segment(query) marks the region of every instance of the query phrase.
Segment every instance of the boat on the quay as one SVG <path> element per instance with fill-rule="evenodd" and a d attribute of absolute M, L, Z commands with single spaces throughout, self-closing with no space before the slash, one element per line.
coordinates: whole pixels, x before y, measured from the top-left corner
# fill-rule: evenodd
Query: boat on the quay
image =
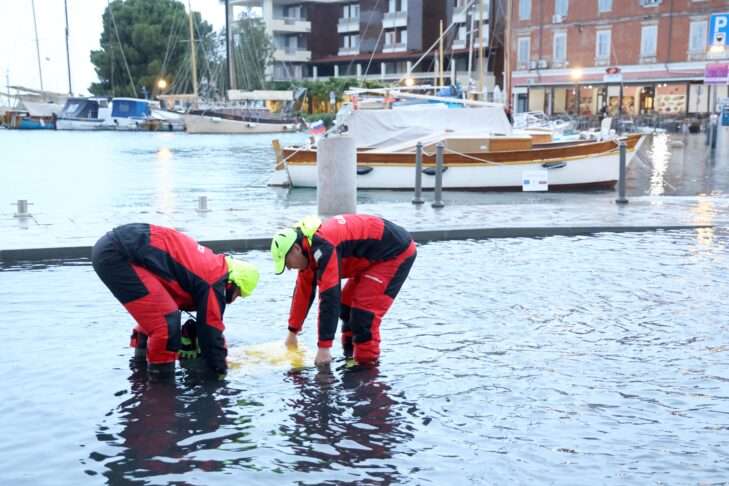
<path fill-rule="evenodd" d="M 590 189 L 610 189 L 617 183 L 619 168 L 619 142 L 626 142 L 628 164 L 644 140 L 641 134 L 631 134 L 623 137 L 607 132 L 590 139 L 567 141 L 554 140 L 549 132 L 520 132 L 512 129 L 501 104 L 479 103 L 479 106 L 457 109 L 436 105 L 416 105 L 408 109 L 350 110 L 338 116 L 337 131 L 354 138 L 357 149 L 357 187 L 361 189 L 410 189 L 414 188 L 416 143 L 423 144 L 423 165 L 422 188 L 429 189 L 435 186 L 436 145 L 440 143 L 444 146 L 442 185 L 443 189 L 478 190 L 522 190 L 525 179 L 538 178 L 551 190 Z M 279 153 L 276 170 L 270 182 L 273 186 L 317 187 L 317 148 L 314 144 L 309 146 L 283 148 Z"/>

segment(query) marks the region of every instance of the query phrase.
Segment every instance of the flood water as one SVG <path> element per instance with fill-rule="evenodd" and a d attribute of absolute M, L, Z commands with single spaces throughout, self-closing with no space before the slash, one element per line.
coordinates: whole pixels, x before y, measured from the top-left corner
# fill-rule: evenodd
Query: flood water
<path fill-rule="evenodd" d="M 729 300 L 729 233 L 726 229 L 729 185 L 729 162 L 705 152 L 702 137 L 674 138 L 659 136 L 649 139 L 628 171 L 628 196 L 649 201 L 616 209 L 613 192 L 557 194 L 444 193 L 445 210 L 413 209 L 409 192 L 361 191 L 358 205 L 414 229 L 463 224 L 575 224 L 597 214 L 620 224 L 627 213 L 683 216 L 680 201 L 699 199 L 694 211 L 718 227 L 695 231 L 433 243 L 421 246 L 411 275 L 383 325 L 383 356 L 378 368 L 359 373 L 310 366 L 315 348 L 314 311 L 300 340 L 306 352 L 303 367 L 284 361 L 242 362 L 219 384 L 180 369 L 172 383 L 150 383 L 145 370 L 130 366 L 128 342 L 132 321 L 85 262 L 0 267 L 3 398 L 0 403 L 0 485 L 37 485 L 418 484 L 727 484 L 729 480 Z M 265 185 L 274 162 L 270 136 L 193 136 L 171 133 L 35 133 L 0 130 L 3 175 L 0 179 L 0 248 L 89 244 L 114 225 L 144 220 L 188 230 L 199 239 L 264 235 L 316 207 L 316 191 L 272 189 Z M 255 251 L 242 256 L 258 265 L 263 275 L 254 296 L 227 308 L 226 337 L 232 354 L 275 347 L 284 339 L 294 275 L 272 276 L 269 254 Z M 13 219 L 15 199 L 31 200 L 32 220 Z M 211 213 L 195 213 L 198 195 L 208 195 Z M 303 142 L 304 135 L 286 135 L 283 144 Z"/>
<path fill-rule="evenodd" d="M 144 372 L 130 368 L 127 342 L 131 321 L 86 263 L 7 270 L 0 273 L 4 344 L 0 369 L 4 385 L 0 426 L 0 483 L 16 485 L 59 484 L 621 484 L 710 484 L 726 482 L 729 444 L 729 343 L 728 303 L 729 235 L 724 231 L 701 231 L 432 243 L 420 247 L 417 263 L 383 326 L 383 358 L 378 369 L 350 374 L 339 370 L 293 369 L 284 363 L 239 367 L 217 386 L 180 369 L 174 383 L 149 383 Z M 233 350 L 284 339 L 293 273 L 277 276 L 264 271 L 259 289 L 248 301 L 237 302 L 226 311 L 227 340 Z M 314 322 L 308 319 L 301 342 L 311 353 L 315 345 Z M 253 252 L 244 256 L 265 270 L 270 264 L 267 253 Z"/>

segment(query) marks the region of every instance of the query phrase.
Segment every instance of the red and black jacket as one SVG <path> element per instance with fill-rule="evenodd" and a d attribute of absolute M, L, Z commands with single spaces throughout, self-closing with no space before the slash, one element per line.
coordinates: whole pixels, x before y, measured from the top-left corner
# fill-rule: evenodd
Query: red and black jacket
<path fill-rule="evenodd" d="M 375 216 L 350 214 L 336 216 L 324 222 L 314 234 L 310 245 L 306 237 L 302 239 L 302 246 L 307 255 L 309 264 L 307 268 L 299 271 L 291 308 L 289 322 L 289 330 L 296 333 L 300 331 L 313 301 L 317 286 L 319 293 L 318 347 L 331 347 L 340 314 L 341 298 L 341 279 L 353 277 L 363 272 L 373 264 L 395 258 L 408 248 L 412 240 L 411 236 L 406 230 L 391 222 Z"/>
<path fill-rule="evenodd" d="M 146 224 L 129 224 L 113 229 L 111 234 L 121 252 L 127 256 L 131 263 L 141 266 L 158 276 L 160 281 L 181 310 L 196 311 L 196 328 L 199 345 L 203 356 L 213 370 L 217 372 L 225 372 L 227 351 L 223 332 L 225 327 L 222 318 L 225 308 L 225 289 L 228 277 L 228 271 L 224 255 L 215 254 L 210 249 L 199 244 L 190 237 L 172 229 Z"/>

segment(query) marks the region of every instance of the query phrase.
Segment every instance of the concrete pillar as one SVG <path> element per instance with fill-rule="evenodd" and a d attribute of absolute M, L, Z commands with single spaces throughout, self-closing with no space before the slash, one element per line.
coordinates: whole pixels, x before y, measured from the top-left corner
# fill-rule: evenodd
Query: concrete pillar
<path fill-rule="evenodd" d="M 318 211 L 321 216 L 328 216 L 345 213 L 356 213 L 357 189 L 356 147 L 353 137 L 343 135 L 326 137 L 319 140 L 317 154 L 317 193 Z"/>
<path fill-rule="evenodd" d="M 386 71 L 386 64 L 385 62 L 381 62 L 381 79 L 383 80 L 385 79 Z"/>
<path fill-rule="evenodd" d="M 362 77 L 362 65 L 358 63 L 357 65 L 356 63 L 356 75 L 357 79 L 361 79 Z"/>
<path fill-rule="evenodd" d="M 313 66 L 312 71 L 312 76 L 315 81 L 318 79 L 318 66 Z"/>
<path fill-rule="evenodd" d="M 336 63 L 334 66 L 334 77 L 337 78 L 339 77 L 339 67 Z"/>

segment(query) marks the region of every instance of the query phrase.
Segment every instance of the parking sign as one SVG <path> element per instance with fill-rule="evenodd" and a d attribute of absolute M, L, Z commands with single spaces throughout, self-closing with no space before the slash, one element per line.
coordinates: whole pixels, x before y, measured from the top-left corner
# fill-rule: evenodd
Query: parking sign
<path fill-rule="evenodd" d="M 727 38 L 729 35 L 729 12 L 711 14 L 709 29 L 709 35 L 708 42 L 709 46 L 714 45 L 720 45 L 724 46 L 728 45 Z"/>

